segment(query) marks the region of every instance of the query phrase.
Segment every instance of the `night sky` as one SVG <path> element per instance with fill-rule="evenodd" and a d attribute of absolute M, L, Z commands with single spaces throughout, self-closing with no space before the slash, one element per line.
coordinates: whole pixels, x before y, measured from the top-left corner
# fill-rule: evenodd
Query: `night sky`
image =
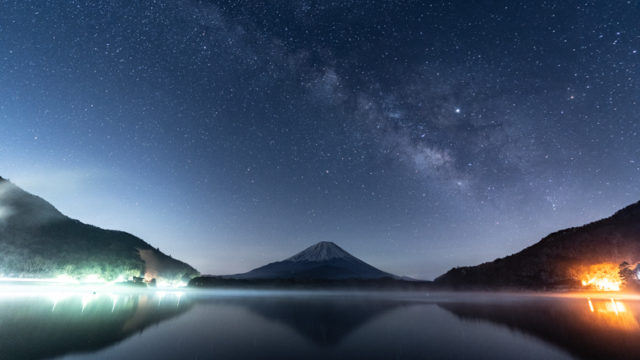
<path fill-rule="evenodd" d="M 67 215 L 98 226 L 128 231 L 208 274 L 238 273 L 289 256 L 318 241 L 334 241 L 354 255 L 386 271 L 430 280 L 454 266 L 477 264 L 518 251 L 553 231 L 594 221 L 640 199 L 640 1 L 489 1 L 485 2 L 361 1 L 51 1 L 1 0 L 0 5 L 0 175 L 51 202 Z"/>

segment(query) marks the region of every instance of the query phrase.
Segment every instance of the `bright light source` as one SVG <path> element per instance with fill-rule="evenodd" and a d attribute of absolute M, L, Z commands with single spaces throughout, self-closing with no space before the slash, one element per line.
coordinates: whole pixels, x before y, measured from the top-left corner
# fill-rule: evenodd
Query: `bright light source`
<path fill-rule="evenodd" d="M 594 264 L 583 270 L 581 276 L 582 280 L 581 282 L 584 287 L 588 287 L 600 291 L 621 291 L 622 280 L 619 274 L 618 266 L 613 263 L 602 263 L 600 264 Z"/>
<path fill-rule="evenodd" d="M 188 284 L 186 282 L 179 280 L 174 280 L 158 279 L 160 280 L 156 280 L 156 286 L 159 288 L 177 288 L 186 287 Z"/>
<path fill-rule="evenodd" d="M 97 283 L 106 282 L 100 275 L 96 274 L 91 274 L 84 277 L 83 282 L 93 283 Z"/>
<path fill-rule="evenodd" d="M 32 283 L 39 286 L 44 285 L 52 285 L 75 286 L 81 287 L 86 286 L 90 286 L 94 288 L 105 288 L 122 284 L 127 282 L 125 276 L 121 275 L 112 281 L 106 281 L 103 277 L 98 274 L 91 274 L 84 276 L 81 280 L 66 274 L 61 274 L 51 278 L 31 278 L 9 277 L 0 277 L 0 286 L 4 283 L 10 284 L 23 283 Z M 186 287 L 187 283 L 183 281 L 179 280 L 158 279 L 156 288 L 167 289 L 172 289 Z"/>
<path fill-rule="evenodd" d="M 55 280 L 58 282 L 63 283 L 78 283 L 78 281 L 69 275 L 63 274 L 61 275 L 56 276 Z"/>

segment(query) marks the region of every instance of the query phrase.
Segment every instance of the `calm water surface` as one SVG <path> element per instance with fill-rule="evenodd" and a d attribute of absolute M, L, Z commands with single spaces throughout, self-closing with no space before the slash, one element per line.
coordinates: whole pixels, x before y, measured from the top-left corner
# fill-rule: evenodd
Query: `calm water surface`
<path fill-rule="evenodd" d="M 577 358 L 610 359 L 640 359 L 640 301 L 631 299 L 510 295 L 427 293 L 384 293 L 261 291 L 108 291 L 66 291 L 50 288 L 43 290 L 3 291 L 0 297 L 0 359 L 347 359 L 566 359 Z"/>

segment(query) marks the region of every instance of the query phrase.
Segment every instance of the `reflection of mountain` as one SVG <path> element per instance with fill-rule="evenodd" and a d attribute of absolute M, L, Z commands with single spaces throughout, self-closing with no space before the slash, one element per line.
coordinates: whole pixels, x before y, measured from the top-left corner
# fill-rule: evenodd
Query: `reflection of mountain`
<path fill-rule="evenodd" d="M 273 297 L 239 298 L 221 300 L 232 305 L 241 306 L 266 319 L 286 325 L 300 335 L 309 339 L 314 343 L 321 346 L 332 346 L 337 344 L 348 335 L 368 322 L 386 312 L 407 304 L 407 302 L 393 301 L 370 301 L 353 299 L 347 300 L 328 297 L 314 297 Z"/>
<path fill-rule="evenodd" d="M 438 305 L 465 320 L 484 320 L 529 334 L 555 345 L 581 358 L 590 359 L 640 359 L 640 328 L 637 317 L 640 313 L 640 305 L 635 302 L 625 302 L 608 299 L 603 300 L 571 299 L 551 299 L 537 298 L 521 301 L 442 303 Z"/>
<path fill-rule="evenodd" d="M 58 292 L 39 296 L 0 298 L 0 359 L 40 359 L 80 352 L 93 352 L 117 343 L 139 332 L 152 325 L 181 314 L 189 308 L 190 304 L 172 294 L 161 296 L 153 292 L 138 295 L 114 294 L 97 295 L 91 294 L 66 296 Z"/>

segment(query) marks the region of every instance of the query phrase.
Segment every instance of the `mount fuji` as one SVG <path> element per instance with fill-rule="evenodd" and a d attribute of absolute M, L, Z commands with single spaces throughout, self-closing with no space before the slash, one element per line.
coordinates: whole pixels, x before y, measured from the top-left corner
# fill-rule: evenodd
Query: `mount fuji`
<path fill-rule="evenodd" d="M 274 262 L 252 270 L 246 273 L 227 276 L 225 278 L 238 279 L 293 279 L 326 280 L 369 279 L 396 278 L 398 277 L 378 269 L 353 256 L 334 243 L 322 241 L 282 261 Z"/>

